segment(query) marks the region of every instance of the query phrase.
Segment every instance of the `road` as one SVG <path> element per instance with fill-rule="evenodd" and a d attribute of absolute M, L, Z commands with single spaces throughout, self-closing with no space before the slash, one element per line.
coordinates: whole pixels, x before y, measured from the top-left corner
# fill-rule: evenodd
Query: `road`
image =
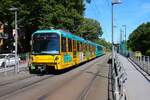
<path fill-rule="evenodd" d="M 54 74 L 40 76 L 38 75 L 31 75 L 26 72 L 23 73 L 15 76 L 11 76 L 11 78 L 3 78 L 0 82 L 0 100 L 108 100 L 108 79 L 109 66 L 107 62 L 109 58 L 109 54 L 108 54 L 101 57 L 95 59 L 87 63 L 81 65 L 75 68 L 65 72 L 58 75 L 52 75 Z"/>

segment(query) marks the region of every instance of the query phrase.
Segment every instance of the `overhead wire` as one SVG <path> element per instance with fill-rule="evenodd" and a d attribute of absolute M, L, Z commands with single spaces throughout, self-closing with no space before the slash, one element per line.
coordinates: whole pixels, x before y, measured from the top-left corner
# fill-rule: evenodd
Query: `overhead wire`
<path fill-rule="evenodd" d="M 89 4 L 91 8 L 93 8 L 94 9 L 94 11 L 92 11 L 94 13 L 92 15 L 94 19 L 94 17 L 96 17 L 96 19 L 98 19 L 100 21 L 100 24 L 105 35 L 106 35 L 106 37 L 109 37 L 108 35 L 110 34 L 108 34 L 108 30 L 107 29 L 108 29 L 108 26 L 107 26 L 104 18 L 105 18 L 104 15 L 106 16 L 111 16 L 107 14 L 107 12 L 104 14 L 104 13 L 102 14 L 102 11 L 101 10 L 100 7 L 97 6 L 97 4 L 95 3 L 95 0 L 91 0 L 91 3 Z M 111 3 L 110 0 L 105 0 L 106 6 L 108 6 L 106 8 L 108 7 L 108 10 L 107 10 L 108 12 L 111 11 Z M 94 14 L 95 16 L 93 16 Z M 93 6 L 93 5 L 95 5 Z M 92 2 L 93 1 L 93 2 Z M 92 4 L 93 3 L 93 4 Z M 107 15 L 106 14 L 107 14 Z M 111 18 L 110 18 L 111 19 Z M 110 33 L 110 32 L 109 33 Z M 110 40 L 110 39 L 109 40 Z"/>
<path fill-rule="evenodd" d="M 107 2 L 107 6 L 111 9 L 111 2 L 108 0 L 104 0 Z"/>
<path fill-rule="evenodd" d="M 101 23 L 100 23 L 104 28 L 105 26 L 104 30 L 105 32 L 104 35 L 105 33 L 108 38 L 107 30 L 105 30 L 106 26 L 105 25 L 104 18 L 105 17 L 101 16 L 105 14 L 102 14 L 100 8 L 99 10 L 99 6 L 98 8 L 95 2 L 95 0 L 93 0 L 94 5 L 96 9 L 95 8 L 95 12 L 98 14 L 95 16 L 99 15 L 98 18 L 99 20 L 100 18 Z M 108 0 L 104 0 L 107 2 L 107 5 L 111 12 L 111 6 Z M 107 27 L 108 27 L 108 26 L 107 25 Z"/>
<path fill-rule="evenodd" d="M 106 3 L 109 10 L 107 11 L 111 11 L 111 0 L 104 0 Z M 106 33 L 105 33 L 107 37 L 109 37 L 108 30 L 106 30 Z M 106 14 L 106 16 L 107 16 L 107 15 Z M 108 27 L 108 26 L 107 25 L 107 27 Z"/>
<path fill-rule="evenodd" d="M 97 16 L 97 13 L 95 11 L 93 11 L 95 16 L 96 16 L 97 19 L 99 19 L 99 17 Z M 94 6 L 93 9 L 94 9 Z M 92 7 L 92 5 L 91 6 Z M 94 1 L 94 0 L 93 0 Z M 93 3 L 94 3 L 94 2 Z"/>

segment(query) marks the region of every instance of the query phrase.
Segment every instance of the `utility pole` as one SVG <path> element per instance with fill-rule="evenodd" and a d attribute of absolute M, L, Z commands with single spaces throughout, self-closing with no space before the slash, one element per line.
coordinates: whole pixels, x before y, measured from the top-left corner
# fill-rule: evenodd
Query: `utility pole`
<path fill-rule="evenodd" d="M 127 44 L 126 39 L 126 25 L 122 25 L 123 28 L 124 26 L 124 37 L 123 35 L 124 39 L 124 44 L 125 48 L 124 46 L 125 52 L 124 51 L 126 57 L 127 53 L 127 48 L 126 44 L 127 46 L 126 42 Z"/>
<path fill-rule="evenodd" d="M 120 29 L 120 52 L 122 55 L 123 51 L 123 47 L 121 46 L 123 46 L 122 42 L 123 44 L 123 31 L 124 30 Z"/>
<path fill-rule="evenodd" d="M 18 45 L 17 47 L 18 41 L 17 42 L 18 38 L 18 33 L 17 28 L 18 30 L 17 19 L 17 14 L 18 8 L 12 7 L 14 8 L 10 8 L 10 12 L 11 11 L 15 12 L 15 72 L 18 73 L 19 72 L 18 63 L 18 58 L 17 54 L 18 50 L 17 51 Z"/>
<path fill-rule="evenodd" d="M 111 10 L 112 16 L 112 67 L 114 67 L 114 6 L 115 4 L 119 4 L 122 3 L 118 0 L 112 0 L 112 12 Z"/>
<path fill-rule="evenodd" d="M 112 68 L 114 68 L 114 39 L 113 41 L 114 37 L 113 38 L 114 35 L 114 5 L 112 1 Z"/>

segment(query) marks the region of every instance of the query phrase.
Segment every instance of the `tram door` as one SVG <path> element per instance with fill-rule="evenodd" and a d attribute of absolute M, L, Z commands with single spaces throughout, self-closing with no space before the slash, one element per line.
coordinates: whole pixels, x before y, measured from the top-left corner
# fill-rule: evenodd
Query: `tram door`
<path fill-rule="evenodd" d="M 75 53 L 77 53 L 76 42 L 77 41 L 73 40 L 73 58 L 76 58 L 77 54 Z"/>

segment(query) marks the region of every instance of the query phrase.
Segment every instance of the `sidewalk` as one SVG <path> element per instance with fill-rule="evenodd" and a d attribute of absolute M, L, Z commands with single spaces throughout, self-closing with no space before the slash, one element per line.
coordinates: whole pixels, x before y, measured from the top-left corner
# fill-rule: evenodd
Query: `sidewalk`
<path fill-rule="evenodd" d="M 128 59 L 118 54 L 119 59 L 123 66 L 127 74 L 127 81 L 125 82 L 125 86 L 127 98 L 127 100 L 150 100 L 150 84 L 148 80 L 132 65 L 128 60 Z"/>

